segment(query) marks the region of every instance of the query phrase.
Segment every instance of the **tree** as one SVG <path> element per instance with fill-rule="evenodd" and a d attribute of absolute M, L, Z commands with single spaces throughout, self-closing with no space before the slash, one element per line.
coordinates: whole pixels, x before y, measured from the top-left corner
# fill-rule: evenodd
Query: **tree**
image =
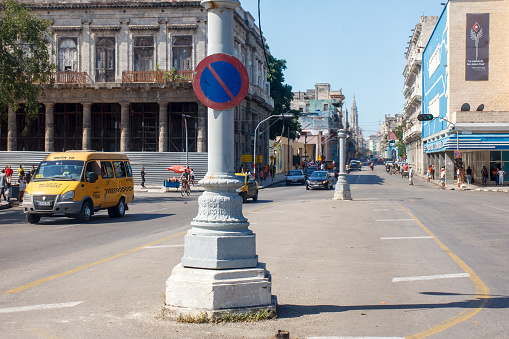
<path fill-rule="evenodd" d="M 290 104 L 293 99 L 292 86 L 285 84 L 285 80 L 283 72 L 287 68 L 286 64 L 286 60 L 276 58 L 270 54 L 269 46 L 266 46 L 268 51 L 268 79 L 270 83 L 270 94 L 274 101 L 274 109 L 271 114 L 276 115 L 289 112 L 295 115 L 295 119 L 290 119 L 280 120 L 271 125 L 270 132 L 270 138 L 274 140 L 277 135 L 285 136 L 288 137 L 288 126 L 290 130 L 289 135 L 290 139 L 295 139 L 300 128 L 300 124 L 298 122 L 298 116 L 299 112 L 294 110 L 290 110 Z"/>
<path fill-rule="evenodd" d="M 394 132 L 397 138 L 398 138 L 398 142 L 396 144 L 397 149 L 398 147 L 398 151 L 399 157 L 404 157 L 406 154 L 406 146 L 403 141 L 404 135 L 404 129 L 406 126 L 406 121 L 403 121 L 403 123 L 395 128 Z"/>
<path fill-rule="evenodd" d="M 6 112 L 8 103 L 12 105 L 15 110 L 19 109 L 23 103 L 27 118 L 23 133 L 26 134 L 31 122 L 37 118 L 40 106 L 38 98 L 44 95 L 44 87 L 53 84 L 51 73 L 54 69 L 50 59 L 50 53 L 48 47 L 50 43 L 50 21 L 35 16 L 30 13 L 30 9 L 14 0 L 5 0 L 0 6 L 0 112 Z"/>

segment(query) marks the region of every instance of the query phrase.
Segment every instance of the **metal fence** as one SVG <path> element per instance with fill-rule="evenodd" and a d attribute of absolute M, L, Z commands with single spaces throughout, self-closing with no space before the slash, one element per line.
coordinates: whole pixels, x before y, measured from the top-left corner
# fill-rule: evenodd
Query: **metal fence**
<path fill-rule="evenodd" d="M 133 169 L 134 183 L 141 184 L 141 168 L 145 166 L 146 178 L 145 186 L 156 186 L 163 187 L 164 179 L 175 177 L 179 178 L 180 175 L 168 170 L 167 168 L 174 165 L 186 165 L 186 152 L 124 152 L 130 160 Z M 30 170 L 32 164 L 36 166 L 51 152 L 19 151 L 12 152 L 8 151 L 0 151 L 0 170 L 4 168 L 8 165 L 16 172 L 21 163 L 26 172 Z M 197 181 L 204 177 L 207 171 L 208 161 L 208 153 L 203 153 L 189 152 L 189 167 L 193 169 Z"/>

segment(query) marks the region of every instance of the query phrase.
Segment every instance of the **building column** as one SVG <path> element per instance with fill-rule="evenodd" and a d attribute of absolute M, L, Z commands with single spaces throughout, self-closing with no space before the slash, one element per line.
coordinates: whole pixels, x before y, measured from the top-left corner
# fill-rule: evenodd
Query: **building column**
<path fill-rule="evenodd" d="M 10 151 L 17 151 L 17 132 L 16 113 L 12 105 L 13 104 L 8 104 L 8 124 L 7 145 L 7 150 Z"/>
<path fill-rule="evenodd" d="M 82 145 L 82 149 L 85 150 L 91 150 L 92 148 L 92 130 L 91 132 L 92 127 L 91 110 L 92 103 L 84 103 L 82 104 L 83 108 L 83 126 Z"/>
<path fill-rule="evenodd" d="M 158 151 L 161 152 L 168 152 L 168 103 L 166 102 L 163 102 L 159 103 L 159 136 Z"/>
<path fill-rule="evenodd" d="M 207 113 L 208 111 L 206 106 L 200 103 L 198 103 L 198 114 L 197 147 L 197 152 L 206 152 L 207 150 Z"/>
<path fill-rule="evenodd" d="M 45 103 L 45 151 L 47 152 L 51 152 L 55 151 L 54 146 L 54 104 L 52 103 Z"/>
<path fill-rule="evenodd" d="M 130 119 L 129 112 L 129 107 L 130 107 L 129 103 L 120 103 L 121 107 L 121 123 L 120 128 L 121 128 L 120 151 L 122 152 L 126 152 L 130 150 L 129 144 L 130 142 L 130 134 L 129 117 Z"/>

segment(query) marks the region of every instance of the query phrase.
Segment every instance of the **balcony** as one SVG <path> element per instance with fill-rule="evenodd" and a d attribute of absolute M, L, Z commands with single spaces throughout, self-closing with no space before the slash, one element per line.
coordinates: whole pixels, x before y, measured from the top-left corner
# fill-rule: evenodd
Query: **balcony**
<path fill-rule="evenodd" d="M 66 71 L 64 72 L 57 72 L 53 73 L 53 77 L 55 81 L 56 84 L 85 84 L 87 80 L 87 73 L 85 72 L 80 72 Z"/>
<path fill-rule="evenodd" d="M 182 82 L 192 82 L 194 77 L 194 73 L 191 69 L 186 71 L 122 71 L 122 83 L 157 83 Z"/>
<path fill-rule="evenodd" d="M 420 139 L 422 134 L 422 126 L 420 122 L 416 123 L 409 128 L 404 132 L 404 143 L 408 144 L 409 143 L 416 140 Z"/>

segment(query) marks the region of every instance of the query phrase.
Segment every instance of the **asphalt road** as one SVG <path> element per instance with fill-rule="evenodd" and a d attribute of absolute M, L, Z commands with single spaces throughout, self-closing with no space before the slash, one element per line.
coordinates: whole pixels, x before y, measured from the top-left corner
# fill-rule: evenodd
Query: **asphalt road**
<path fill-rule="evenodd" d="M 333 201 L 333 191 L 314 190 L 306 191 L 304 187 L 279 185 L 262 190 L 258 202 L 244 204 L 244 212 L 257 236 L 257 253 L 272 274 L 273 292 L 278 298 L 278 319 L 256 323 L 190 325 L 159 319 L 164 300 L 165 282 L 183 254 L 183 237 L 197 211 L 198 192 L 183 198 L 175 192 L 137 194 L 124 219 L 111 219 L 101 211 L 89 224 L 77 224 L 71 218 L 43 219 L 36 225 L 27 224 L 19 208 L 0 211 L 0 332 L 6 338 L 270 338 L 280 329 L 290 331 L 291 338 L 338 337 L 402 337 L 431 335 L 435 338 L 505 338 L 509 337 L 508 310 L 509 280 L 507 259 L 509 254 L 508 207 L 509 197 L 506 193 L 440 190 L 434 185 L 417 179 L 413 187 L 402 177 L 387 175 L 381 165 L 374 171 L 351 172 L 348 179 L 351 184 L 353 201 Z"/>

